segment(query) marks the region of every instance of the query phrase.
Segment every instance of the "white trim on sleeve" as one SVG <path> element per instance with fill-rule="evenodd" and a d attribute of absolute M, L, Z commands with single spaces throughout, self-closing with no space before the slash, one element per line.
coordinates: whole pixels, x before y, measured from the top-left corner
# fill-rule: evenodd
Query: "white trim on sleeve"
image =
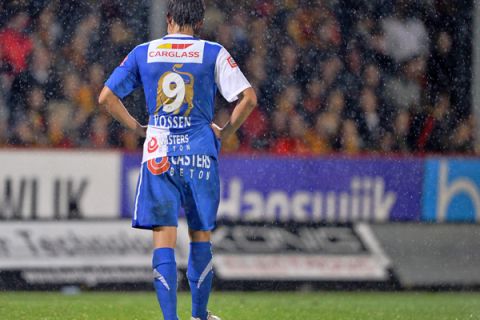
<path fill-rule="evenodd" d="M 241 71 L 231 56 L 226 49 L 222 47 L 218 55 L 216 60 L 215 73 L 215 81 L 219 90 L 222 95 L 228 102 L 232 102 L 238 99 L 238 95 L 246 89 L 251 87 L 251 85 Z"/>

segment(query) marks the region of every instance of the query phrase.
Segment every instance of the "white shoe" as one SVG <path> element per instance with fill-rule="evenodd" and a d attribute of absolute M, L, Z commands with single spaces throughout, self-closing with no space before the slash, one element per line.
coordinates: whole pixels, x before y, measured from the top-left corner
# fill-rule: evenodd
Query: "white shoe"
<path fill-rule="evenodd" d="M 213 315 L 210 311 L 208 311 L 207 318 L 207 320 L 220 320 L 222 319 L 217 316 Z M 191 320 L 200 320 L 200 318 L 197 318 L 191 317 Z"/>

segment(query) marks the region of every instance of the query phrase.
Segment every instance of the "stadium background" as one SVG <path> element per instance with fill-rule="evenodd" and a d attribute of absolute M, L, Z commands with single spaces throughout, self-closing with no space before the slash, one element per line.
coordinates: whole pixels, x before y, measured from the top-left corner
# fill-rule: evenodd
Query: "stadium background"
<path fill-rule="evenodd" d="M 409 1 L 405 0 L 347 1 L 300 1 L 289 0 L 209 1 L 202 37 L 220 42 L 230 51 L 257 91 L 260 105 L 236 135 L 223 142 L 221 165 L 222 200 L 219 212 L 220 223 L 215 235 L 215 266 L 217 290 L 301 290 L 332 289 L 423 290 L 478 289 L 480 285 L 480 173 L 478 116 L 480 52 L 476 24 L 480 10 L 473 1 Z M 164 1 L 24 1 L 0 2 L 0 256 L 0 290 L 55 290 L 61 288 L 67 293 L 100 289 L 149 289 L 151 278 L 150 261 L 150 234 L 128 228 L 140 157 L 141 141 L 118 125 L 105 111 L 98 108 L 96 99 L 106 77 L 134 46 L 164 33 Z M 139 90 L 125 101 L 128 107 L 139 119 L 145 119 L 143 95 Z M 188 240 L 180 236 L 177 252 L 179 268 L 186 268 Z M 218 99 L 217 122 L 224 123 L 233 107 Z M 185 279 L 181 278 L 180 287 L 186 289 Z"/>

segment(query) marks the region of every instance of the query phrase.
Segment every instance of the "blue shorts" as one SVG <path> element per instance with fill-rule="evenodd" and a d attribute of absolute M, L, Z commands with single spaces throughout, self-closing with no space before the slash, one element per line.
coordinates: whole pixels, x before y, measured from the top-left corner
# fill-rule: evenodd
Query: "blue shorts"
<path fill-rule="evenodd" d="M 132 223 L 132 228 L 151 229 L 161 226 L 178 226 L 178 215 L 181 207 L 184 209 L 189 228 L 193 230 L 209 231 L 214 228 L 219 203 L 220 191 L 217 160 L 213 157 L 202 155 L 185 155 L 159 158 L 147 161 L 142 164 L 138 181 L 134 205 L 134 211 Z"/>

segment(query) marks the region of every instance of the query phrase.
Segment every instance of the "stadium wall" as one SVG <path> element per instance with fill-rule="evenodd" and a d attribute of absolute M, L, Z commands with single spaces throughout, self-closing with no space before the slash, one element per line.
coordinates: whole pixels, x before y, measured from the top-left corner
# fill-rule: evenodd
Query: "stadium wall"
<path fill-rule="evenodd" d="M 224 288 L 268 288 L 308 286 L 321 287 L 326 284 L 369 285 L 391 288 L 406 288 L 430 286 L 480 287 L 480 274 L 467 270 L 479 270 L 480 254 L 476 249 L 480 243 L 480 160 L 473 158 L 335 158 L 295 158 L 264 156 L 228 156 L 220 160 L 222 198 L 219 210 L 220 223 L 214 234 L 217 285 Z M 118 152 L 2 150 L 0 157 L 0 288 L 39 288 L 74 284 L 96 287 L 130 285 L 137 288 L 150 285 L 150 233 L 131 229 L 126 219 L 130 217 L 141 155 Z M 185 269 L 188 246 L 187 232 L 180 232 L 177 254 L 179 268 Z M 190 173 L 201 179 L 207 176 L 201 167 Z M 187 229 L 185 221 L 181 219 L 179 228 Z"/>

